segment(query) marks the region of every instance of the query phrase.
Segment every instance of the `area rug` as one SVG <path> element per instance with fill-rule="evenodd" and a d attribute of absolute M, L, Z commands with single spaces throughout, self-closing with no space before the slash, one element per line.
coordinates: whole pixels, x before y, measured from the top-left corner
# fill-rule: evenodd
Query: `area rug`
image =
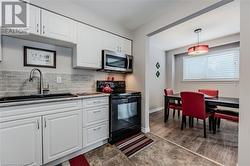
<path fill-rule="evenodd" d="M 140 133 L 133 136 L 119 142 L 115 144 L 117 148 L 121 151 L 129 158 L 133 156 L 137 153 L 144 149 L 145 148 L 151 145 L 154 141 L 153 139 L 149 138 L 144 134 L 142 133 Z"/>
<path fill-rule="evenodd" d="M 68 161 L 58 165 L 56 166 L 90 166 L 87 160 L 84 155 L 83 153 L 82 155 L 80 155 L 72 159 L 71 159 Z"/>

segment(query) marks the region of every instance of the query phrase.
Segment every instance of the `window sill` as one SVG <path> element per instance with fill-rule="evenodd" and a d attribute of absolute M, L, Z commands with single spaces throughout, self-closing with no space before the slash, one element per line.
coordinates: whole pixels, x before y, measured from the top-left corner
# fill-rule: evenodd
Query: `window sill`
<path fill-rule="evenodd" d="M 211 80 L 198 79 L 196 80 L 182 80 L 182 82 L 233 82 L 237 83 L 240 81 L 237 79 L 233 80 L 235 79 L 219 79 L 215 80 L 211 79 Z"/>

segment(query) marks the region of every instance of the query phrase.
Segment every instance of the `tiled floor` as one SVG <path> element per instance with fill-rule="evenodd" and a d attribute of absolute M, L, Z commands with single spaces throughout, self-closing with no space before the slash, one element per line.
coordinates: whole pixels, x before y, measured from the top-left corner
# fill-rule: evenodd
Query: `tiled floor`
<path fill-rule="evenodd" d="M 90 152 L 85 155 L 91 166 L 216 166 L 217 164 L 210 161 L 194 154 L 167 141 L 159 137 L 152 134 L 148 134 L 149 137 L 156 141 L 150 146 L 141 151 L 132 157 L 128 159 L 125 155 L 114 146 L 110 145 L 106 145 Z"/>
<path fill-rule="evenodd" d="M 187 126 L 182 132 L 180 128 L 181 126 L 181 117 L 179 120 L 177 116 L 172 119 L 172 111 L 170 114 L 170 118 L 165 125 L 163 121 L 163 111 L 159 112 L 153 113 L 150 116 L 150 126 L 151 132 L 173 142 L 177 144 L 187 148 L 191 150 L 227 166 L 234 166 L 237 164 L 238 138 L 238 124 L 236 123 L 226 121 L 222 121 L 220 130 L 214 135 L 208 131 L 207 134 L 207 139 L 203 138 L 203 124 L 201 120 L 197 125 L 196 119 L 194 122 L 194 128 L 190 128 Z"/>

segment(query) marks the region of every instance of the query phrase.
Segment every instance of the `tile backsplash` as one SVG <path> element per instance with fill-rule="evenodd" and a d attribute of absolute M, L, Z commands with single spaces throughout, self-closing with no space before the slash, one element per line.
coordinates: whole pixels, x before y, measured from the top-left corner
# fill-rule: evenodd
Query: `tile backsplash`
<path fill-rule="evenodd" d="M 84 92 L 95 91 L 96 85 L 96 80 L 100 79 L 101 78 L 96 78 L 94 71 L 93 74 L 69 74 L 47 73 L 43 73 L 44 84 L 49 84 L 49 93 L 62 93 L 69 92 L 73 93 Z M 0 97 L 8 96 L 25 95 L 36 94 L 38 93 L 39 83 L 39 77 L 37 77 L 32 81 L 34 82 L 29 82 L 29 72 L 15 71 L 0 71 Z M 125 80 L 125 76 L 121 75 L 115 77 L 119 77 L 119 80 Z M 57 78 L 58 76 L 62 78 L 62 83 L 57 83 Z M 105 78 L 106 74 L 104 77 Z"/>

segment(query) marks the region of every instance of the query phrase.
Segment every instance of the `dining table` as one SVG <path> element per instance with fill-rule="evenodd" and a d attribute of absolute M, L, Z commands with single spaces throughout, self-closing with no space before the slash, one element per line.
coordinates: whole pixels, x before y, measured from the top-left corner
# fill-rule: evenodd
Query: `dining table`
<path fill-rule="evenodd" d="M 207 106 L 219 106 L 231 108 L 236 108 L 237 111 L 239 111 L 239 98 L 227 97 L 214 97 L 206 95 L 204 95 L 205 99 L 205 102 Z M 167 107 L 170 100 L 173 101 L 178 101 L 176 102 L 181 103 L 181 97 L 180 93 L 178 93 L 176 94 L 166 96 L 165 94 L 164 99 L 165 97 L 164 104 L 164 119 L 168 119 L 168 115 L 166 113 Z"/>

